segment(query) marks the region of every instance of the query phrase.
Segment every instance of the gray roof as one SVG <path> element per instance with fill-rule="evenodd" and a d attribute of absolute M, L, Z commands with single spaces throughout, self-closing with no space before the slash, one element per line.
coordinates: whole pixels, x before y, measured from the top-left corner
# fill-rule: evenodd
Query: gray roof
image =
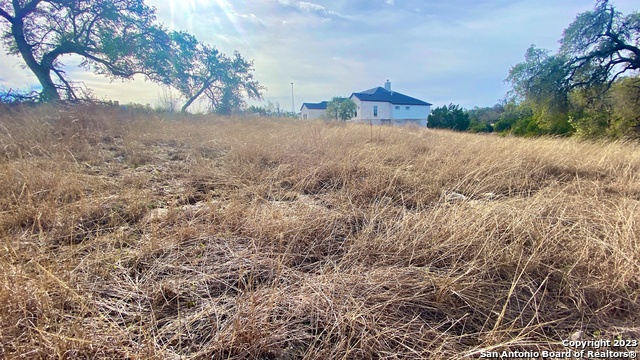
<path fill-rule="evenodd" d="M 431 105 L 433 104 L 393 91 L 386 90 L 382 87 L 378 87 L 360 92 L 356 92 L 351 95 L 362 101 L 369 101 L 388 102 L 392 104 L 399 105 Z"/>

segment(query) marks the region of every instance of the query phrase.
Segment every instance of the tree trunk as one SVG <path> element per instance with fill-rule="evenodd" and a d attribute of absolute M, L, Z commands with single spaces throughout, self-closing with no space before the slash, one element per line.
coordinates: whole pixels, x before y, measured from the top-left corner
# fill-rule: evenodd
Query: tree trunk
<path fill-rule="evenodd" d="M 185 103 L 181 109 L 181 112 L 185 113 L 188 107 L 203 93 L 207 90 L 207 88 L 213 84 L 212 79 L 207 79 L 203 84 L 199 90 L 192 96 L 188 98 L 187 102 Z"/>
<path fill-rule="evenodd" d="M 205 83 L 197 93 L 189 98 L 188 99 L 181 109 L 181 112 L 184 113 L 186 112 L 188 107 L 207 89 L 207 85 Z"/>
<path fill-rule="evenodd" d="M 19 51 L 29 69 L 33 72 L 42 86 L 41 99 L 44 101 L 51 101 L 60 100 L 60 96 L 57 91 L 55 84 L 52 79 L 51 74 L 51 69 L 38 63 L 33 54 L 30 45 L 28 44 L 24 35 L 24 24 L 21 18 L 15 18 L 12 23 L 11 30 Z"/>
<path fill-rule="evenodd" d="M 182 106 L 181 111 L 183 113 L 187 112 L 187 108 L 198 98 L 194 96 L 194 97 L 189 98 L 186 103 Z"/>
<path fill-rule="evenodd" d="M 40 66 L 37 68 L 30 68 L 34 73 L 40 82 L 42 86 L 41 99 L 44 101 L 53 101 L 60 100 L 61 98 L 51 77 L 51 73 L 49 69 Z"/>

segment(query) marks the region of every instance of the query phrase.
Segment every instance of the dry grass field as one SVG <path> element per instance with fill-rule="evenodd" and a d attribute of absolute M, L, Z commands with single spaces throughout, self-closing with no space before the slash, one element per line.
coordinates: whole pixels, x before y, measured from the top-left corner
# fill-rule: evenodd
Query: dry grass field
<path fill-rule="evenodd" d="M 198 118 L 170 119 L 88 107 L 57 109 L 44 107 L 0 109 L 0 359 L 476 359 L 489 352 L 568 350 L 560 343 L 566 339 L 640 339 L 640 148 L 637 142 L 582 142 L 572 139 L 531 139 L 476 135 L 426 129 L 316 123 L 288 120 Z"/>

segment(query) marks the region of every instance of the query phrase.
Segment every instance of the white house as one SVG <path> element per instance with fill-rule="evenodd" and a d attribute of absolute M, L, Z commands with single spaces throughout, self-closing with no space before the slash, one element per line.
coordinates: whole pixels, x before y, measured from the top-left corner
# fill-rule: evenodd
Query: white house
<path fill-rule="evenodd" d="M 397 125 L 414 124 L 427 127 L 427 119 L 430 112 L 430 108 L 432 104 L 391 90 L 391 84 L 388 79 L 384 87 L 377 87 L 361 92 L 353 93 L 350 98 L 356 105 L 356 116 L 351 120 L 369 122 L 373 124 L 390 124 Z"/>
<path fill-rule="evenodd" d="M 323 118 L 325 117 L 327 106 L 328 101 L 323 101 L 319 103 L 303 103 L 300 110 L 302 119 L 307 120 Z"/>

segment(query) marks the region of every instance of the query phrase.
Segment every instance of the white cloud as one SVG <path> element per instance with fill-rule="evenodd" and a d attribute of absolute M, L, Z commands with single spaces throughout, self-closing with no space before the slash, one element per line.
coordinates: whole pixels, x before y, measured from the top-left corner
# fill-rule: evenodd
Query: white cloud
<path fill-rule="evenodd" d="M 298 3 L 298 7 L 303 10 L 311 12 L 320 12 L 327 11 L 325 7 L 318 4 L 313 3 L 309 2 L 304 2 L 304 1 Z"/>
<path fill-rule="evenodd" d="M 385 0 L 385 3 L 388 5 L 395 5 L 395 1 L 393 0 Z"/>
<path fill-rule="evenodd" d="M 344 15 L 337 11 L 331 10 L 324 6 L 316 3 L 305 1 L 296 2 L 289 0 L 276 0 L 276 2 L 283 6 L 296 9 L 307 13 L 316 15 L 325 18 L 334 18 L 349 19 L 351 16 Z"/>
<path fill-rule="evenodd" d="M 2 75 L 0 79 L 0 89 L 4 90 L 7 89 L 18 89 L 27 90 L 38 84 L 37 79 L 26 67 L 21 57 L 6 55 L 3 50 L 0 54 L 0 71 Z"/>

